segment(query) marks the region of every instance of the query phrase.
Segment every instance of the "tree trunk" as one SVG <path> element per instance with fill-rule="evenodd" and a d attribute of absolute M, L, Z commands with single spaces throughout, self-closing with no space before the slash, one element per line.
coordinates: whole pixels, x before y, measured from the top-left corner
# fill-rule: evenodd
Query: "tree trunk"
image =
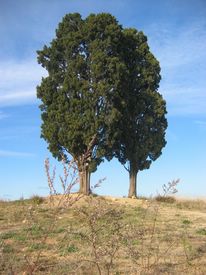
<path fill-rule="evenodd" d="M 87 180 L 88 180 L 89 188 L 90 193 L 91 193 L 90 184 L 91 173 L 88 171 Z"/>
<path fill-rule="evenodd" d="M 129 181 L 130 181 L 128 197 L 131 198 L 135 197 L 135 198 L 137 197 L 136 184 L 137 173 L 138 171 L 139 170 L 135 169 L 135 165 L 130 164 L 132 165 L 130 165 L 129 177 Z"/>
<path fill-rule="evenodd" d="M 86 195 L 89 195 L 91 193 L 90 186 L 90 179 L 89 175 L 88 166 L 85 166 L 81 169 L 79 169 L 79 174 L 80 186 L 79 193 Z"/>

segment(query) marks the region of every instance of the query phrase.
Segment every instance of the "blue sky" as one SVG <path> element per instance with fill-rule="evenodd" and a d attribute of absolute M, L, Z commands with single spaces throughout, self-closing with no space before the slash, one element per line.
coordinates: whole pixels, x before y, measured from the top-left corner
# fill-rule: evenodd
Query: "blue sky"
<path fill-rule="evenodd" d="M 157 191 L 161 192 L 161 186 L 171 180 L 180 178 L 179 195 L 194 197 L 206 196 L 206 164 L 205 159 L 206 149 L 206 0 L 100 0 L 96 1 L 92 0 L 9 0 L 5 1 L 0 0 L 0 35 L 1 39 L 0 56 L 0 198 L 15 199 L 22 196 L 27 197 L 33 194 L 48 195 L 47 183 L 44 168 L 44 159 L 49 156 L 51 161 L 55 166 L 56 162 L 51 156 L 47 149 L 47 145 L 40 137 L 40 128 L 41 122 L 36 95 L 36 86 L 46 73 L 36 62 L 36 50 L 40 49 L 54 38 L 56 27 L 66 13 L 79 12 L 84 17 L 91 13 L 108 12 L 112 13 L 124 27 L 134 27 L 144 32 L 148 37 L 149 45 L 151 50 L 160 62 L 162 79 L 159 91 L 162 93 L 167 102 L 168 116 L 167 145 L 164 149 L 161 157 L 153 163 L 150 169 L 142 172 L 138 175 L 138 193 L 142 195 L 155 195 Z M 99 166 L 98 170 L 92 177 L 93 184 L 103 177 L 107 178 L 97 192 L 103 194 L 120 196 L 127 195 L 128 189 L 128 174 L 116 160 L 105 162 Z"/>

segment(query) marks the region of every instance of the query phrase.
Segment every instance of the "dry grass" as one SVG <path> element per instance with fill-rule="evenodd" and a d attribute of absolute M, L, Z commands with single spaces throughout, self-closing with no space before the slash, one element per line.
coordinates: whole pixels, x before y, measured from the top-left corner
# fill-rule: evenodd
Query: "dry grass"
<path fill-rule="evenodd" d="M 143 200 L 96 197 L 91 197 L 77 201 L 73 207 L 64 207 L 50 204 L 48 199 L 39 204 L 34 204 L 33 199 L 0 203 L 0 234 L 1 255 L 0 274 L 22 274 L 25 270 L 30 274 L 152 274 L 205 274 L 206 256 L 206 213 L 201 209 L 191 209 L 192 202 L 189 209 L 180 209 L 178 200 L 174 205 L 151 200 Z M 33 263 L 40 250 L 41 252 L 35 273 L 29 273 L 27 267 L 28 263 Z"/>
<path fill-rule="evenodd" d="M 178 201 L 177 199 L 176 206 L 180 209 L 184 209 L 195 210 L 206 211 L 206 200 L 198 199 L 179 199 Z"/>
<path fill-rule="evenodd" d="M 70 162 L 68 166 L 63 162 L 63 175 L 60 180 L 64 195 L 57 195 L 54 184 L 55 176 L 55 169 L 50 177 L 50 165 L 47 158 L 45 165 L 50 191 L 50 197 L 43 198 L 36 195 L 26 200 L 22 199 L 15 201 L 0 201 L 0 274 L 22 275 L 45 274 L 72 274 L 77 275 L 132 274 L 206 274 L 206 219 L 205 204 L 195 201 L 172 200 L 171 196 L 176 192 L 177 181 L 173 181 L 163 187 L 163 194 L 157 199 L 135 199 L 104 197 L 93 195 L 86 197 L 76 194 L 71 194 L 71 189 L 78 181 L 77 169 L 74 163 Z"/>

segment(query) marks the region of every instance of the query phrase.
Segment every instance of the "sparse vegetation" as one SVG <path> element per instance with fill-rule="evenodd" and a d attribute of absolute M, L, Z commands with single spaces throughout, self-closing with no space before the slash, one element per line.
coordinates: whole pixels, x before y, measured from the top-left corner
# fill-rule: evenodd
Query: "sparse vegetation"
<path fill-rule="evenodd" d="M 27 200 L 11 201 L 0 203 L 0 274 L 7 274 L 78 274 L 167 274 L 203 274 L 206 262 L 206 214 L 203 210 L 184 209 L 178 208 L 178 199 L 173 203 L 168 202 L 168 198 L 175 193 L 178 180 L 170 182 L 163 186 L 163 194 L 160 201 L 151 198 L 145 199 L 109 198 L 95 195 L 85 196 L 77 194 L 71 194 L 71 189 L 78 181 L 78 174 L 74 161 L 67 164 L 63 161 L 63 167 L 64 175 L 59 177 L 63 191 L 63 195 L 57 195 L 55 184 L 55 169 L 51 174 L 49 159 L 45 163 L 46 172 L 50 189 L 50 196 L 46 198 L 35 196 Z"/>
<path fill-rule="evenodd" d="M 179 209 L 183 209 L 196 210 L 206 211 L 206 201 L 198 199 L 190 199 L 192 200 L 184 199 L 179 199 L 181 200 L 177 200 L 176 205 Z"/>
<path fill-rule="evenodd" d="M 170 196 L 163 196 L 159 195 L 155 197 L 155 200 L 159 202 L 170 203 L 175 203 L 176 201 L 176 199 L 174 197 Z"/>
<path fill-rule="evenodd" d="M 187 225 L 191 224 L 191 221 L 189 219 L 185 219 L 181 222 L 185 225 Z"/>
<path fill-rule="evenodd" d="M 8 201 L 0 205 L 0 210 L 2 217 L 0 221 L 0 251 L 1 255 L 0 274 L 7 274 L 35 274 L 153 274 L 204 274 L 206 250 L 206 216 L 203 210 L 183 209 L 177 208 L 178 200 L 174 203 L 164 203 L 151 199 L 144 200 L 140 199 L 133 200 L 124 198 L 115 199 L 98 196 L 83 197 L 71 204 L 62 203 L 67 197 L 52 195 L 52 204 L 49 196 L 40 204 L 33 204 L 32 200 L 25 200 L 25 204 L 17 204 L 17 202 Z M 76 199 L 76 194 L 70 196 L 72 200 Z M 20 213 L 24 213 L 18 219 L 15 218 Z M 61 204 L 57 203 L 61 200 Z"/>
<path fill-rule="evenodd" d="M 206 228 L 202 228 L 197 230 L 197 234 L 204 235 L 206 236 Z"/>
<path fill-rule="evenodd" d="M 199 230 L 195 221 L 198 215 L 202 215 L 201 211 L 192 216 L 190 211 L 187 211 L 187 220 L 185 211 L 177 209 L 179 216 L 175 215 L 174 209 L 157 202 L 155 206 L 153 200 L 144 201 L 138 200 L 129 201 L 126 205 L 121 199 L 113 201 L 90 196 L 89 201 L 84 199 L 78 202 L 75 207 L 67 208 L 61 212 L 59 208 L 55 226 L 48 232 L 49 226 L 53 221 L 54 209 L 50 208 L 47 200 L 40 205 L 40 209 L 47 209 L 47 211 L 38 211 L 36 217 L 43 227 L 25 225 L 22 220 L 20 225 L 14 218 L 12 225 L 5 229 L 5 223 L 1 222 L 1 239 L 1 248 L 2 274 L 9 271 L 11 266 L 18 273 L 22 272 L 27 263 L 23 255 L 26 254 L 28 262 L 34 259 L 36 254 L 41 251 L 38 268 L 33 274 L 48 274 L 57 271 L 60 265 L 61 274 L 82 274 L 84 269 L 88 274 L 98 274 L 97 265 L 102 273 L 106 272 L 124 274 L 139 274 L 142 269 L 145 273 L 150 270 L 164 274 L 179 272 L 183 268 L 190 270 L 190 274 L 198 274 L 196 269 L 197 259 L 199 268 L 204 265 L 204 259 L 206 251 L 203 246 L 206 240 L 205 226 L 206 217 L 200 220 L 198 224 Z M 7 202 L 6 209 L 17 210 L 11 207 L 14 202 Z M 46 233 L 49 237 L 42 243 Z M 160 207 L 156 216 L 156 207 Z M 187 259 L 183 255 L 186 250 Z M 185 227 L 188 229 L 185 237 Z M 32 211 L 37 211 L 36 206 Z M 7 217 L 3 217 L 7 221 Z"/>
<path fill-rule="evenodd" d="M 38 205 L 44 202 L 44 198 L 38 195 L 33 195 L 33 197 L 32 195 L 30 199 L 32 203 L 33 204 Z M 20 200 L 21 202 L 21 199 Z"/>

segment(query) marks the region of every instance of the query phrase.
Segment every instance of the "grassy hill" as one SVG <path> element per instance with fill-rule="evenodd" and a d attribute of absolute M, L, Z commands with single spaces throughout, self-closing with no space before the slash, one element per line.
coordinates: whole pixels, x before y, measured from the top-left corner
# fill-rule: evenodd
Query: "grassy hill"
<path fill-rule="evenodd" d="M 98 196 L 81 197 L 75 195 L 67 196 L 53 196 L 46 198 L 35 196 L 28 200 L 6 201 L 0 201 L 0 274 L 117 274 L 206 274 L 206 202 L 198 200 L 178 200 L 168 197 L 153 199 L 135 199 L 104 197 Z"/>

